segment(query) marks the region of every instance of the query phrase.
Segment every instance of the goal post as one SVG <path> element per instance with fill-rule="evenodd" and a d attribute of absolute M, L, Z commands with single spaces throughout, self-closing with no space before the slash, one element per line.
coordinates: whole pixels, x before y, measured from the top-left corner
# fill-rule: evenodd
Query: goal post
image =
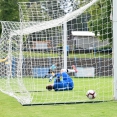
<path fill-rule="evenodd" d="M 2 27 L 2 34 L 0 42 L 0 58 L 8 57 L 11 62 L 7 67 L 6 63 L 1 63 L 0 70 L 0 90 L 5 93 L 17 99 L 22 105 L 45 104 L 57 104 L 89 102 L 100 102 L 113 100 L 113 92 L 115 100 L 117 99 L 116 74 L 116 35 L 116 22 L 117 20 L 116 11 L 114 8 L 116 8 L 117 2 L 113 0 L 113 5 L 111 0 L 43 0 L 36 2 L 18 2 L 19 10 L 20 22 L 1 21 Z M 72 82 L 64 82 L 62 77 L 58 80 L 59 77 L 57 73 L 60 73 L 61 69 L 69 69 L 70 70 L 74 66 L 76 66 L 75 73 L 68 73 L 72 80 L 73 81 L 72 88 L 68 85 Z M 89 90 L 94 90 L 97 94 L 95 99 L 89 100 L 86 96 L 86 92 Z M 50 92 L 45 88 L 49 86 L 51 87 L 56 85 L 58 91 L 57 92 L 54 87 Z M 113 17 L 113 21 L 110 20 L 111 6 L 113 6 Z M 54 70 L 52 74 L 48 74 L 52 71 L 48 70 L 50 69 Z M 114 49 L 114 56 L 112 56 L 112 52 Z M 58 77 L 53 77 L 54 73 Z M 112 32 L 112 27 L 113 29 L 113 35 Z M 114 80 L 114 84 L 112 83 Z"/>
<path fill-rule="evenodd" d="M 63 45 L 64 53 L 64 69 L 67 69 L 67 22 L 64 22 L 63 26 L 63 30 L 64 40 L 64 47 Z"/>
<path fill-rule="evenodd" d="M 117 99 L 117 71 L 116 73 L 117 69 L 117 63 L 116 58 L 117 60 L 117 52 L 116 51 L 117 47 L 116 49 L 117 38 L 116 40 L 117 34 L 116 32 L 117 28 L 117 17 L 116 13 L 117 7 L 116 8 L 117 4 L 117 1 L 115 0 L 113 0 L 113 17 L 112 15 L 113 19 L 112 17 L 113 25 L 113 57 L 114 67 L 113 65 L 114 71 L 114 97 L 116 101 Z"/>

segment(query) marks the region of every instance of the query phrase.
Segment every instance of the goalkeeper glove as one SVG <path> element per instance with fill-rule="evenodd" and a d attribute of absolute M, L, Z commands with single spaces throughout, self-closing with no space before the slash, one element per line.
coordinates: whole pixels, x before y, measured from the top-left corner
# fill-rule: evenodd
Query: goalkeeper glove
<path fill-rule="evenodd" d="M 53 78 L 53 77 L 52 75 L 49 79 L 49 82 L 51 82 Z"/>

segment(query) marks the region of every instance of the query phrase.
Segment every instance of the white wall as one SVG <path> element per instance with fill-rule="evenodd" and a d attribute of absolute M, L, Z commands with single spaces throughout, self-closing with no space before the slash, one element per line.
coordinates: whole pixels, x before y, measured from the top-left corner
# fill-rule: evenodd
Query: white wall
<path fill-rule="evenodd" d="M 93 37 L 88 37 L 84 36 L 86 37 L 80 36 L 82 37 L 77 36 L 77 38 L 75 35 L 74 40 L 76 40 L 76 48 L 81 48 L 90 49 L 92 46 L 92 48 L 95 47 L 97 48 L 108 45 L 109 44 L 107 40 L 102 42 L 101 40 L 100 42 L 100 40 Z"/>
<path fill-rule="evenodd" d="M 94 33 L 87 31 L 72 31 L 73 40 L 75 40 L 76 44 L 76 48 L 83 48 L 87 49 L 94 48 L 98 48 L 104 46 L 109 45 L 108 40 L 104 41 L 100 41 L 100 40 L 96 38 Z"/>

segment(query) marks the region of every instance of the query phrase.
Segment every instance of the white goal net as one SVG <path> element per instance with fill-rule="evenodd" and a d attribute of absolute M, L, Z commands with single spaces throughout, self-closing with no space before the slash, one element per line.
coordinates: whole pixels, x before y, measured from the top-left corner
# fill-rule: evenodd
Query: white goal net
<path fill-rule="evenodd" d="M 2 21 L 2 35 L 0 41 L 0 90 L 5 93 L 16 98 L 22 105 L 37 104 L 55 104 L 87 102 L 96 102 L 112 100 L 113 98 L 113 73 L 112 50 L 112 43 L 113 39 L 112 32 L 112 22 L 110 18 L 111 11 L 112 7 L 112 0 L 42 0 L 37 2 L 22 2 L 18 3 L 19 7 L 20 22 Z M 93 90 L 97 93 L 95 99 L 90 100 L 86 95 L 87 90 Z M 68 81 L 68 76 L 66 82 L 64 76 L 61 72 L 60 73 L 61 69 L 67 69 L 67 73 L 72 81 L 72 86 L 70 85 L 70 81 Z M 50 91 L 46 88 L 53 85 L 53 89 Z M 73 70 L 73 64 L 77 68 Z M 69 73 L 70 69 L 73 72 Z"/>

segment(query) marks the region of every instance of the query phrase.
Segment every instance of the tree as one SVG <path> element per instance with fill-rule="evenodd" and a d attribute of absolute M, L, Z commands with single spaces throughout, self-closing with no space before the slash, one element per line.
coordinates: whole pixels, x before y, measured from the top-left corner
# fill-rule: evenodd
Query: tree
<path fill-rule="evenodd" d="M 3 21 L 19 21 L 19 13 L 18 2 L 20 2 L 25 1 L 23 0 L 0 0 L 0 20 Z M 0 33 L 1 31 L 1 26 L 0 28 Z M 28 0 L 24 0 L 26 1 L 28 1 Z"/>
<path fill-rule="evenodd" d="M 99 39 L 103 41 L 108 39 L 111 44 L 112 42 L 112 21 L 110 20 L 111 8 L 112 4 L 112 0 L 104 0 L 103 2 L 101 1 L 100 3 L 100 1 L 96 3 L 97 5 L 92 6 L 89 10 L 90 15 L 91 17 L 88 23 L 88 26 L 89 30 L 95 33 L 95 35 L 99 37 Z"/>

